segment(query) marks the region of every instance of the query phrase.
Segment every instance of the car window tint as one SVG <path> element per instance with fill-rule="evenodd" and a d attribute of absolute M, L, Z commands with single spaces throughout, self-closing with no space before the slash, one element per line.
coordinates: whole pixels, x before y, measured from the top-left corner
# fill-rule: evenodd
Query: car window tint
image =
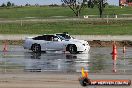
<path fill-rule="evenodd" d="M 52 35 L 42 35 L 44 36 L 39 36 L 32 38 L 35 40 L 44 40 L 49 41 L 53 41 L 53 38 L 56 36 Z"/>
<path fill-rule="evenodd" d="M 46 41 L 53 41 L 54 37 L 54 35 L 47 35 L 46 37 Z"/>
<path fill-rule="evenodd" d="M 35 40 L 46 40 L 46 36 L 45 35 L 43 36 L 39 36 L 32 38 Z"/>

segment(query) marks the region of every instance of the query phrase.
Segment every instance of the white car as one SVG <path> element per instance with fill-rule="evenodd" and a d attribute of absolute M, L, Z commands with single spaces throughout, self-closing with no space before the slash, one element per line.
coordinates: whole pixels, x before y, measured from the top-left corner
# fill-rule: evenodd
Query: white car
<path fill-rule="evenodd" d="M 62 51 L 66 52 L 67 51 L 71 53 L 72 54 L 82 53 L 83 52 L 88 53 L 88 52 L 90 48 L 90 47 L 87 41 L 74 39 L 72 40 L 70 40 L 72 39 L 68 40 L 63 37 L 59 35 L 53 34 L 48 34 L 44 35 L 35 37 L 29 37 L 25 39 L 24 44 L 24 49 L 28 49 L 33 51 L 34 52 L 49 51 Z"/>

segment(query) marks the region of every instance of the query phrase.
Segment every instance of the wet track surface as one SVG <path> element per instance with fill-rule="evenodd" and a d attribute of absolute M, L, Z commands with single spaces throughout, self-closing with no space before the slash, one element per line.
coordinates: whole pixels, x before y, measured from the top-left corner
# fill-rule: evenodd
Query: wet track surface
<path fill-rule="evenodd" d="M 1 45 L 0 58 L 0 71 L 1 73 L 6 72 L 45 72 L 53 72 L 51 71 L 58 72 L 79 72 L 81 71 L 81 67 L 83 67 L 87 70 L 92 73 L 116 73 L 114 72 L 121 74 L 132 74 L 132 48 L 127 48 L 126 53 L 127 54 L 123 54 L 122 51 L 123 48 L 122 47 L 118 48 L 118 56 L 116 61 L 114 61 L 112 60 L 112 56 L 110 53 L 112 52 L 112 48 L 111 47 L 91 48 L 89 54 L 74 54 L 58 52 L 50 52 L 44 53 L 43 51 L 40 55 L 40 53 L 32 53 L 31 51 L 25 50 L 24 50 L 22 46 L 8 46 L 8 51 L 4 52 L 2 51 L 2 47 Z"/>

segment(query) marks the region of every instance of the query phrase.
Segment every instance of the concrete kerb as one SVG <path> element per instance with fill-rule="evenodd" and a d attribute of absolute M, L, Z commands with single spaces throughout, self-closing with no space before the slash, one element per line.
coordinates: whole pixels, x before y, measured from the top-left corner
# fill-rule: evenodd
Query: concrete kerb
<path fill-rule="evenodd" d="M 97 40 L 104 41 L 122 41 L 127 40 L 128 41 L 132 41 L 132 36 L 130 35 L 71 35 L 75 38 L 89 41 Z M 0 40 L 25 40 L 26 37 L 34 37 L 39 35 L 41 34 L 36 35 L 38 34 L 10 34 L 12 35 L 8 34 L 0 34 Z"/>

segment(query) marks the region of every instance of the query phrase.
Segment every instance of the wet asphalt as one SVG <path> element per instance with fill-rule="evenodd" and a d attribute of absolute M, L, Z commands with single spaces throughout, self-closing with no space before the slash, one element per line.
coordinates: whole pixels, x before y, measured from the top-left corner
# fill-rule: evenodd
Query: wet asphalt
<path fill-rule="evenodd" d="M 48 52 L 34 53 L 28 50 L 24 50 L 23 47 L 24 46 L 9 45 L 8 48 L 9 49 L 5 52 L 3 52 L 3 46 L 1 46 L 0 57 L 0 72 L 6 71 L 7 72 L 19 71 L 26 72 L 69 72 L 74 73 L 79 72 L 81 71 L 81 67 L 83 67 L 88 71 L 91 73 L 106 73 L 104 74 L 111 73 L 128 74 L 132 74 L 132 49 L 131 47 L 127 47 L 126 53 L 124 55 L 122 51 L 123 47 L 118 48 L 118 54 L 117 59 L 115 62 L 112 58 L 112 56 L 110 53 L 112 52 L 112 48 L 110 47 L 99 47 L 93 48 L 92 46 L 88 54 L 76 54 L 64 53 L 60 51 L 56 52 Z"/>

